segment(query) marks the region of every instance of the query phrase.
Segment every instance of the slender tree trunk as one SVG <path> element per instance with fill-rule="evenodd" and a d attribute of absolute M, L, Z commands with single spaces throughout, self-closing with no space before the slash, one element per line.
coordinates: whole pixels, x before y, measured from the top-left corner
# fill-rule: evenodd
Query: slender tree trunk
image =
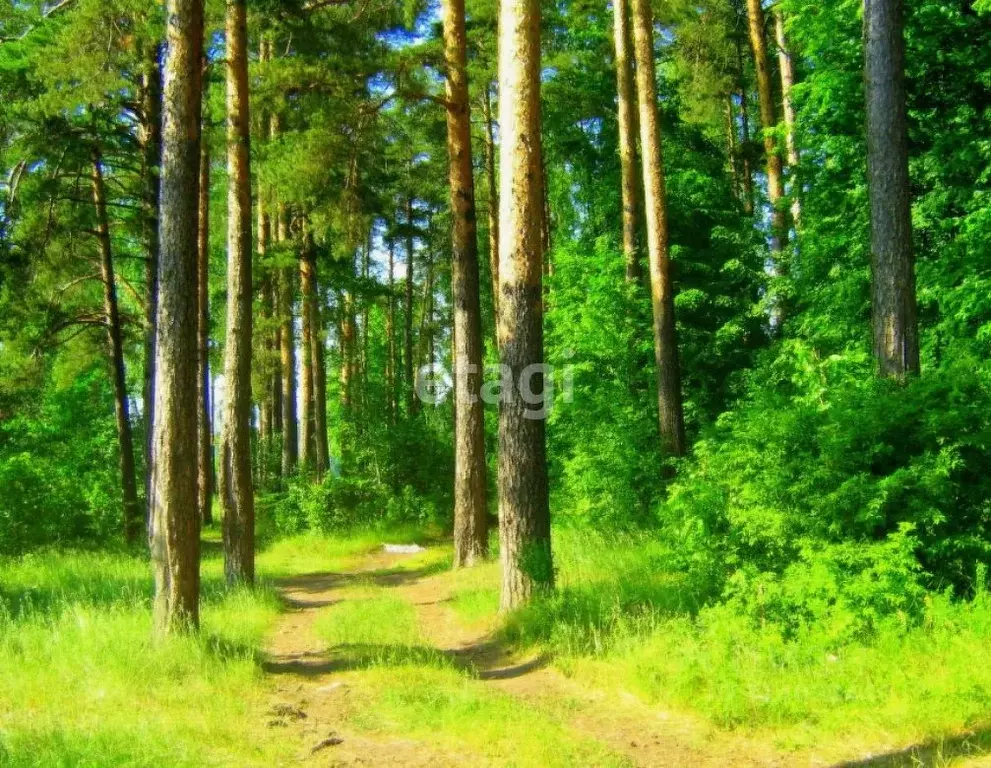
<path fill-rule="evenodd" d="M 246 0 L 227 0 L 226 23 L 227 55 L 228 263 L 228 295 L 225 366 L 225 408 L 220 466 L 220 497 L 224 515 L 225 575 L 229 584 L 254 583 L 254 538 L 255 528 L 251 450 L 252 265 L 252 232 L 249 87 L 248 74 Z"/>
<path fill-rule="evenodd" d="M 341 333 L 340 337 L 341 359 L 340 385 L 341 389 L 341 401 L 346 417 L 350 419 L 354 416 L 354 385 L 356 330 L 356 325 L 353 293 L 348 291 L 343 294 L 341 305 Z"/>
<path fill-rule="evenodd" d="M 500 298 L 499 343 L 502 364 L 510 369 L 514 380 L 499 408 L 499 479 L 500 555 L 502 567 L 501 608 L 507 611 L 529 600 L 536 591 L 553 587 L 546 449 L 545 424 L 522 398 L 524 388 L 541 397 L 544 392 L 543 375 L 529 367 L 544 364 L 542 288 L 544 202 L 541 194 L 540 75 L 540 0 L 501 0 L 499 57 L 501 154 L 500 205 Z"/>
<path fill-rule="evenodd" d="M 865 0 L 864 15 L 868 180 L 871 221 L 872 310 L 874 353 L 881 376 L 902 377 L 920 372 L 920 360 L 912 235 L 906 96 L 904 78 L 905 44 L 903 34 L 903 0 Z"/>
<path fill-rule="evenodd" d="M 369 386 L 369 301 L 366 294 L 362 302 L 361 331 L 361 352 L 360 356 L 362 389 L 360 401 L 361 403 L 362 417 L 359 423 L 361 429 L 365 430 L 369 406 L 368 398 Z M 362 274 L 363 282 L 367 285 L 370 268 L 370 261 L 373 244 L 373 228 L 370 227 L 362 262 Z"/>
<path fill-rule="evenodd" d="M 741 156 L 743 199 L 744 214 L 753 215 L 754 209 L 753 171 L 750 157 L 750 125 L 746 83 L 745 84 L 743 48 L 742 41 L 738 35 L 736 41 L 738 67 L 737 71 L 738 77 L 737 85 L 739 93 L 739 103 L 738 107 L 741 126 Z"/>
<path fill-rule="evenodd" d="M 743 194 L 740 187 L 736 130 L 733 106 L 732 95 L 727 95 L 725 112 L 726 124 L 727 156 L 732 187 L 734 194 L 738 199 L 742 199 Z"/>
<path fill-rule="evenodd" d="M 309 258 L 312 272 L 313 298 L 311 304 L 311 346 L 313 381 L 313 418 L 315 471 L 317 478 L 322 478 L 329 467 L 329 455 L 327 409 L 327 388 L 325 354 L 325 342 L 321 294 L 316 262 L 316 249 L 311 230 L 306 226 L 304 248 Z"/>
<path fill-rule="evenodd" d="M 399 408 L 397 351 L 395 325 L 396 306 L 395 285 L 395 242 L 390 238 L 388 242 L 388 290 L 386 322 L 387 350 L 387 393 L 390 419 L 390 423 L 395 424 L 397 420 Z"/>
<path fill-rule="evenodd" d="M 630 283 L 642 278 L 642 270 L 637 244 L 638 220 L 637 159 L 636 136 L 637 127 L 633 72 L 630 49 L 630 36 L 627 5 L 626 0 L 613 0 L 615 62 L 617 78 L 617 104 L 621 182 L 623 249 L 626 265 L 626 278 Z"/>
<path fill-rule="evenodd" d="M 414 223 L 412 198 L 407 198 L 406 205 L 406 214 L 408 229 L 406 240 L 406 251 L 407 255 L 405 289 L 405 317 L 403 357 L 407 416 L 415 415 L 418 409 L 415 394 L 416 383 L 414 374 L 413 355 L 413 322 L 414 264 L 414 242 L 413 229 Z"/>
<path fill-rule="evenodd" d="M 754 59 L 765 154 L 768 185 L 768 201 L 772 209 L 772 227 L 771 249 L 772 257 L 778 270 L 783 272 L 786 268 L 782 258 L 788 235 L 786 212 L 782 206 L 784 192 L 782 159 L 773 132 L 777 124 L 773 96 L 765 30 L 765 20 L 761 0 L 747 0 L 750 41 Z"/>
<path fill-rule="evenodd" d="M 293 309 L 295 294 L 294 277 L 297 271 L 287 266 L 280 273 L 278 308 L 280 323 L 279 329 L 282 377 L 282 427 L 283 431 L 282 474 L 284 478 L 290 477 L 296 470 L 298 459 L 298 441 L 295 330 Z M 289 238 L 287 209 L 281 202 L 278 207 L 277 222 L 277 241 L 284 244 Z M 280 130 L 277 116 L 273 116 L 272 137 L 277 136 Z"/>
<path fill-rule="evenodd" d="M 143 180 L 143 230 L 146 253 L 145 277 L 146 289 L 145 328 L 145 366 L 142 398 L 145 434 L 144 446 L 145 468 L 146 518 L 150 521 L 152 446 L 154 416 L 155 344 L 158 294 L 159 227 L 160 166 L 162 158 L 161 124 L 162 72 L 158 62 L 158 46 L 154 46 L 144 53 L 141 77 L 140 98 L 142 119 L 140 134 Z"/>
<path fill-rule="evenodd" d="M 792 96 L 792 91 L 795 81 L 794 65 L 787 39 L 783 11 L 775 4 L 774 9 L 775 29 L 782 93 L 782 104 L 786 133 L 786 141 L 787 161 L 790 169 L 791 191 L 791 217 L 797 233 L 800 225 L 801 215 L 799 165 L 800 159 L 795 134 L 795 111 Z"/>
<path fill-rule="evenodd" d="M 194 406 L 197 388 L 197 254 L 199 151 L 201 123 L 201 90 L 203 43 L 203 0 L 166 0 L 167 52 L 164 70 L 163 154 L 160 223 L 159 299 L 157 309 L 155 401 L 150 539 L 156 589 L 154 622 L 160 634 L 198 627 L 200 523 L 197 511 L 197 414 Z"/>
<path fill-rule="evenodd" d="M 262 482 L 267 482 L 276 445 L 276 435 L 281 433 L 281 376 L 277 371 L 278 365 L 275 360 L 279 355 L 278 329 L 273 327 L 277 304 L 273 273 L 267 258 L 268 248 L 272 238 L 272 228 L 268 189 L 259 178 L 257 182 L 257 262 L 261 271 L 262 315 L 264 322 L 257 347 L 262 352 L 261 367 L 264 390 L 259 397 L 260 444 L 259 449 L 259 476 Z M 270 120 L 267 112 L 261 109 L 256 118 L 257 138 L 261 144 L 269 139 Z M 272 40 L 263 33 L 259 42 L 259 62 L 263 68 L 272 58 Z M 276 473 L 281 472 L 281 457 Z"/>
<path fill-rule="evenodd" d="M 499 225 L 499 204 L 498 183 L 496 171 L 496 150 L 494 136 L 494 122 L 492 112 L 490 87 L 487 83 L 483 97 L 483 114 L 485 125 L 484 141 L 488 200 L 489 252 L 495 322 L 495 337 L 498 342 L 499 292 L 499 242 L 500 238 Z"/>
<path fill-rule="evenodd" d="M 205 131 L 201 136 L 199 188 L 198 253 L 198 394 L 197 410 L 199 415 L 198 438 L 198 506 L 202 522 L 207 525 L 212 524 L 213 467 L 211 439 L 209 341 L 210 325 L 209 302 L 209 226 L 210 180 L 210 150 Z M 207 108 L 208 100 L 207 95 L 208 87 L 204 81 L 204 129 L 209 123 Z"/>
<path fill-rule="evenodd" d="M 488 552 L 488 523 L 483 403 L 481 397 L 483 359 L 476 210 L 472 162 L 471 131 L 468 90 L 464 0 L 443 0 L 444 43 L 447 78 L 447 126 L 452 224 L 452 297 L 454 345 L 455 392 L 454 567 L 471 566 L 483 559 Z"/>
<path fill-rule="evenodd" d="M 307 234 L 300 263 L 301 309 L 301 364 L 300 401 L 301 413 L 300 417 L 301 437 L 299 461 L 303 471 L 308 474 L 314 469 L 315 450 L 314 365 L 315 356 L 314 351 L 316 330 L 313 321 L 316 301 L 315 270 L 315 255 L 310 247 L 310 239 Z"/>
<path fill-rule="evenodd" d="M 102 279 L 104 286 L 104 303 L 113 378 L 123 507 L 123 531 L 126 542 L 131 545 L 137 538 L 140 526 L 140 516 L 134 459 L 133 437 L 126 386 L 126 375 L 121 322 L 119 313 L 105 188 L 100 150 L 94 145 L 93 152 L 92 185 L 97 224 L 96 230 L 99 247 Z"/>
<path fill-rule="evenodd" d="M 666 195 L 661 135 L 658 116 L 653 53 L 653 18 L 649 0 L 631 0 L 640 120 L 642 157 L 653 317 L 654 342 L 658 381 L 658 405 L 661 441 L 664 454 L 668 456 L 682 456 L 685 450 L 685 435 L 678 344 L 674 306 L 674 288 L 670 266 Z"/>

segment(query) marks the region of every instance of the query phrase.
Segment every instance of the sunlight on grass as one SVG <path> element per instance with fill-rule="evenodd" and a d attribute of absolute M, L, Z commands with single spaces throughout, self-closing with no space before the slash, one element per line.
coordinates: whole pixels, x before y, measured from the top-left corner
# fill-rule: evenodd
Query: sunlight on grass
<path fill-rule="evenodd" d="M 153 641 L 151 629 L 149 565 L 143 560 L 125 555 L 78 553 L 43 554 L 0 563 L 3 607 L 0 624 L 0 763 L 19 766 L 82 765 L 202 765 L 209 762 L 242 765 L 265 765 L 287 754 L 251 716 L 263 693 L 257 655 L 263 637 L 280 609 L 278 600 L 270 590 L 225 592 L 219 584 L 205 583 L 201 635 Z"/>
<path fill-rule="evenodd" d="M 355 726 L 372 733 L 398 733 L 451 749 L 471 751 L 504 765 L 542 767 L 599 766 L 604 767 L 631 765 L 625 758 L 612 752 L 603 744 L 570 730 L 551 715 L 514 697 L 491 689 L 456 670 L 414 665 L 375 668 L 368 671 L 364 681 L 368 686 L 367 700 L 352 715 Z"/>

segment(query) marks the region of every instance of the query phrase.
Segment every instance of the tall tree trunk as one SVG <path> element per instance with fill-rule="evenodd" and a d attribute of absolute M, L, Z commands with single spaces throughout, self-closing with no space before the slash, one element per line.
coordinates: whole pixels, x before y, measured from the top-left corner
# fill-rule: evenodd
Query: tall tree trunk
<path fill-rule="evenodd" d="M 658 116 L 653 53 L 653 17 L 649 0 L 631 0 L 633 21 L 635 62 L 639 101 L 642 157 L 651 287 L 654 342 L 658 381 L 658 406 L 661 442 L 664 455 L 681 457 L 685 450 L 685 435 L 678 345 L 674 306 L 674 288 L 670 266 L 666 195 L 661 134 Z"/>
<path fill-rule="evenodd" d="M 736 36 L 737 62 L 737 84 L 739 95 L 739 102 L 738 106 L 741 128 L 741 153 L 743 204 L 744 211 L 748 216 L 754 213 L 753 169 L 750 158 L 750 125 L 742 41 L 740 36 Z"/>
<path fill-rule="evenodd" d="M 224 515 L 225 575 L 229 584 L 243 583 L 252 584 L 254 580 L 254 530 L 255 526 L 251 450 L 252 265 L 252 232 L 249 87 L 248 74 L 246 0 L 227 0 L 226 19 L 227 59 L 228 256 L 228 295 L 225 366 L 225 408 L 220 466 L 220 497 Z"/>
<path fill-rule="evenodd" d="M 155 623 L 160 634 L 198 627 L 200 523 L 197 511 L 197 413 L 194 407 L 197 388 L 197 250 L 199 159 L 203 41 L 203 0 L 166 0 L 167 50 L 164 71 L 164 106 L 162 180 L 160 223 L 159 300 L 157 310 L 155 405 L 152 482 L 151 552 L 156 584 Z"/>
<path fill-rule="evenodd" d="M 501 608 L 507 611 L 529 600 L 537 590 L 553 587 L 546 449 L 545 420 L 535 417 L 520 391 L 526 383 L 534 394 L 544 395 L 543 373 L 524 378 L 544 363 L 542 289 L 544 203 L 541 192 L 540 75 L 540 0 L 501 0 L 499 61 L 501 154 L 500 205 L 500 293 L 499 343 L 502 364 L 510 369 L 514 380 L 499 409 L 499 477 L 500 555 L 502 566 Z"/>
<path fill-rule="evenodd" d="M 314 351 L 316 330 L 313 321 L 316 301 L 315 270 L 315 254 L 311 248 L 311 238 L 307 232 L 300 261 L 301 313 L 301 336 L 300 425 L 301 435 L 299 461 L 304 472 L 308 474 L 313 471 L 315 455 L 314 361 L 315 357 Z"/>
<path fill-rule="evenodd" d="M 355 364 L 356 324 L 353 292 L 349 290 L 343 294 L 340 304 L 341 318 L 340 348 L 341 354 L 340 387 L 341 391 L 341 403 L 347 419 L 353 418 L 354 404 L 354 380 Z M 351 270 L 354 266 L 352 261 Z"/>
<path fill-rule="evenodd" d="M 362 302 L 361 331 L 361 350 L 360 357 L 362 390 L 360 399 L 362 414 L 359 426 L 363 431 L 367 426 L 367 417 L 369 406 L 369 302 L 366 294 Z M 373 244 L 373 225 L 371 225 L 369 231 L 362 261 L 362 281 L 367 285 L 369 277 L 371 255 Z"/>
<path fill-rule="evenodd" d="M 387 394 L 390 423 L 395 424 L 397 420 L 399 408 L 397 351 L 395 325 L 396 306 L 395 285 L 395 242 L 390 238 L 388 242 L 388 289 L 386 323 L 387 351 Z"/>
<path fill-rule="evenodd" d="M 210 176 L 210 149 L 204 130 L 201 139 L 199 186 L 198 253 L 198 398 L 197 407 L 199 420 L 198 433 L 198 505 L 202 522 L 208 525 L 212 524 L 213 467 L 211 437 L 210 396 L 209 335 L 210 327 L 209 302 L 209 230 Z M 204 80 L 204 129 L 208 126 L 208 86 Z"/>
<path fill-rule="evenodd" d="M 104 304 L 113 377 L 116 422 L 119 448 L 119 462 L 123 507 L 123 531 L 125 540 L 129 545 L 136 540 L 140 527 L 140 515 L 135 472 L 133 438 L 126 384 L 126 375 L 121 322 L 118 305 L 101 153 L 98 147 L 94 146 L 92 152 L 92 187 L 96 216 L 96 230 L 100 253 L 101 275 L 104 286 Z"/>
<path fill-rule="evenodd" d="M 405 386 L 406 407 L 407 417 L 416 414 L 418 400 L 415 395 L 416 382 L 414 373 L 413 354 L 413 309 L 414 267 L 413 202 L 410 196 L 406 201 L 406 215 L 408 227 L 406 242 L 405 316 L 403 357 Z"/>
<path fill-rule="evenodd" d="M 264 322 L 257 347 L 262 353 L 261 367 L 264 390 L 259 397 L 260 444 L 259 449 L 259 478 L 266 483 L 271 469 L 277 434 L 281 434 L 281 379 L 275 359 L 279 354 L 278 330 L 273 324 L 277 305 L 274 275 L 267 259 L 268 248 L 272 238 L 272 226 L 268 190 L 260 178 L 257 182 L 257 240 L 256 244 L 257 260 L 261 273 L 262 315 Z M 257 136 L 259 143 L 264 143 L 269 137 L 270 120 L 266 110 L 260 109 L 256 118 Z M 272 40 L 264 33 L 259 42 L 259 63 L 264 67 L 272 58 Z M 276 474 L 282 469 L 280 459 Z"/>
<path fill-rule="evenodd" d="M 772 209 L 771 230 L 772 228 L 771 253 L 777 269 L 782 272 L 787 268 L 782 259 L 788 235 L 786 211 L 782 207 L 784 192 L 782 159 L 773 132 L 777 124 L 772 88 L 765 30 L 765 20 L 761 0 L 747 0 L 749 33 L 754 60 L 766 162 L 768 189 L 768 201 Z"/>
<path fill-rule="evenodd" d="M 626 279 L 630 282 L 638 281 L 642 275 L 641 264 L 637 247 L 638 216 L 638 196 L 636 164 L 637 160 L 636 135 L 637 128 L 633 73 L 630 50 L 630 36 L 627 5 L 626 0 L 613 0 L 615 62 L 617 81 L 617 105 L 621 183 L 623 249 L 626 265 Z"/>
<path fill-rule="evenodd" d="M 782 106 L 785 124 L 787 160 L 790 170 L 791 192 L 791 214 L 796 233 L 800 225 L 801 214 L 799 166 L 800 161 L 795 134 L 795 111 L 792 96 L 792 91 L 795 81 L 794 65 L 787 39 L 783 12 L 779 6 L 775 4 L 774 9 L 775 29 L 782 94 Z"/>
<path fill-rule="evenodd" d="M 329 467 L 329 455 L 327 409 L 327 387 L 325 353 L 325 339 L 323 317 L 323 303 L 316 263 L 316 249 L 311 230 L 306 226 L 304 248 L 310 259 L 312 272 L 313 296 L 311 307 L 311 345 L 313 380 L 313 416 L 315 471 L 317 477 L 321 479 Z"/>
<path fill-rule="evenodd" d="M 443 23 L 447 86 L 447 134 L 452 222 L 452 260 L 451 264 L 455 384 L 454 564 L 455 568 L 473 565 L 485 557 L 488 550 L 488 523 L 483 403 L 481 397 L 483 359 L 477 229 L 468 90 L 464 0 L 443 0 Z"/>
<path fill-rule="evenodd" d="M 872 313 L 874 353 L 881 376 L 900 377 L 920 372 L 920 361 L 912 234 L 906 98 L 904 75 L 905 46 L 903 34 L 903 0 L 865 0 L 864 15 L 868 180 L 871 225 Z"/>
<path fill-rule="evenodd" d="M 494 136 L 494 122 L 492 114 L 490 86 L 486 84 L 483 99 L 483 116 L 485 124 L 484 140 L 488 202 L 489 252 L 495 322 L 495 337 L 498 342 L 499 292 L 499 207 L 498 183 L 496 171 L 496 150 Z"/>
<path fill-rule="evenodd" d="M 154 416 L 155 344 L 158 294 L 159 227 L 160 166 L 162 159 L 161 126 L 162 72 L 158 60 L 159 49 L 157 45 L 144 52 L 139 96 L 142 116 L 140 134 L 144 198 L 142 202 L 143 226 L 146 254 L 145 276 L 146 290 L 145 323 L 145 365 L 142 397 L 145 434 L 144 446 L 145 466 L 146 519 L 150 520 L 152 445 Z"/>
<path fill-rule="evenodd" d="M 299 452 L 298 439 L 294 308 L 295 291 L 294 278 L 297 271 L 290 267 L 280 269 L 278 302 L 280 348 L 282 379 L 282 428 L 283 432 L 282 469 L 283 478 L 289 478 L 296 470 Z M 276 225 L 276 238 L 279 243 L 286 243 L 289 238 L 288 213 L 285 204 L 280 202 L 277 208 Z M 271 135 L 274 139 L 280 132 L 280 118 L 273 114 Z"/>

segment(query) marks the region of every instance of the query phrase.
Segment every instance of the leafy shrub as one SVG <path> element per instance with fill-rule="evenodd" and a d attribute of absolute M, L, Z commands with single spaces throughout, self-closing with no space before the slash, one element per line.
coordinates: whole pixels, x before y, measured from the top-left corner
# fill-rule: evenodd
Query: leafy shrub
<path fill-rule="evenodd" d="M 751 396 L 734 411 L 725 414 L 696 449 L 696 457 L 661 510 L 672 535 L 680 542 L 683 565 L 702 572 L 749 614 L 779 618 L 790 626 L 821 619 L 840 633 L 868 628 L 881 616 L 911 610 L 919 605 L 921 587 L 972 592 L 977 564 L 991 559 L 991 519 L 987 500 L 991 494 L 991 401 L 985 372 L 976 361 L 958 357 L 959 362 L 902 384 L 874 379 L 867 356 L 851 353 L 822 360 L 801 342 L 787 342 L 770 363 L 757 369 L 750 384 Z"/>

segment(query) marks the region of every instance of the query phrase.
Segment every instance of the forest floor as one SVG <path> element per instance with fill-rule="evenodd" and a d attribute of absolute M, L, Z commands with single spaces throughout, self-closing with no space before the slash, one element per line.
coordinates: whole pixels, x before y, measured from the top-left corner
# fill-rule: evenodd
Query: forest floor
<path fill-rule="evenodd" d="M 650 705 L 630 693 L 565 673 L 550 656 L 539 651 L 516 653 L 499 640 L 498 617 L 491 607 L 464 610 L 464 573 L 449 570 L 450 547 L 433 547 L 420 554 L 391 554 L 380 550 L 351 557 L 341 571 L 307 573 L 274 582 L 288 608 L 271 634 L 266 649 L 271 696 L 263 717 L 268 728 L 281 729 L 295 743 L 297 759 L 304 764 L 340 766 L 458 766 L 462 765 L 607 766 L 984 765 L 983 758 L 953 759 L 938 750 L 879 750 L 864 758 L 856 745 L 823 745 L 822 749 L 780 750 L 770 739 L 716 727 L 699 716 Z M 496 581 L 495 564 L 478 569 L 468 577 L 478 585 Z"/>

